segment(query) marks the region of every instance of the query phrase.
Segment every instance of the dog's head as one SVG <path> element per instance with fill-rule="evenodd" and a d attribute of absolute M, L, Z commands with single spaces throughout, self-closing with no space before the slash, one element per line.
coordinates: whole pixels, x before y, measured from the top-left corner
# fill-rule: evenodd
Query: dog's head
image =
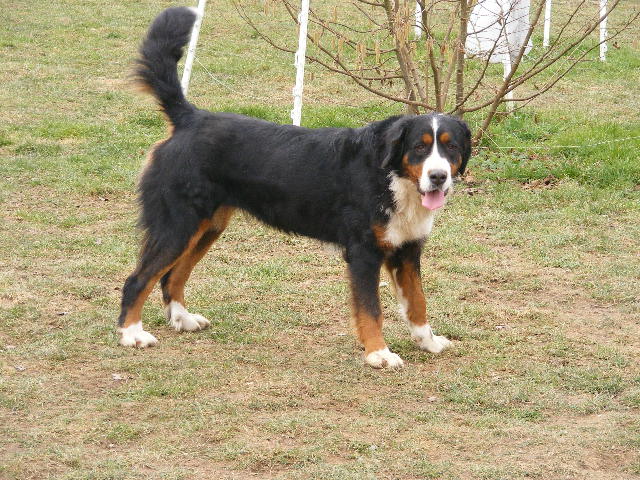
<path fill-rule="evenodd" d="M 443 205 L 445 196 L 453 184 L 453 177 L 464 172 L 471 153 L 471 133 L 466 123 L 454 117 L 440 114 L 400 117 L 387 128 L 385 139 L 385 150 L 381 167 L 391 170 L 398 176 L 411 180 L 415 185 L 422 198 L 422 204 L 433 211 Z"/>

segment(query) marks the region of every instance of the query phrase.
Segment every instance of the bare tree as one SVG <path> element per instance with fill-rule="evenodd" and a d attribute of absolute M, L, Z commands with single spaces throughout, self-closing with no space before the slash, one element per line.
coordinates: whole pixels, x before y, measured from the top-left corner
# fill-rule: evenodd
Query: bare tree
<path fill-rule="evenodd" d="M 487 14 L 489 19 L 481 27 L 469 21 L 474 8 L 483 8 L 488 0 L 418 0 L 420 15 L 416 15 L 415 2 L 406 0 L 352 0 L 339 8 L 327 6 L 325 1 L 310 10 L 308 38 L 312 46 L 307 53 L 308 60 L 319 64 L 330 71 L 347 77 L 364 89 L 380 97 L 405 104 L 409 113 L 436 111 L 461 115 L 480 111 L 482 120 L 473 140 L 477 143 L 488 128 L 502 104 L 512 102 L 520 108 L 547 91 L 600 45 L 593 34 L 602 19 L 598 9 L 586 0 L 575 0 L 563 5 L 562 11 L 553 14 L 554 35 L 548 48 L 537 48 L 527 55 L 535 31 L 541 29 L 545 0 L 531 0 L 530 8 L 512 7 L 519 2 L 492 1 L 493 10 Z M 294 54 L 295 45 L 280 38 L 263 25 L 260 15 L 272 15 L 276 9 L 283 8 L 293 22 L 297 22 L 297 3 L 292 0 L 261 0 L 264 13 L 257 13 L 253 0 L 236 0 L 238 11 L 263 39 L 276 48 Z M 639 18 L 640 10 L 628 8 L 628 15 L 613 25 L 610 21 L 608 40 L 612 40 Z M 486 31 L 490 43 L 472 52 L 467 40 L 481 38 Z M 524 14 L 527 20 L 520 23 L 519 42 L 509 45 L 510 31 L 514 23 L 523 20 Z M 622 0 L 611 0 L 603 19 L 623 4 Z M 497 59 L 503 58 L 500 66 L 491 65 Z M 503 71 L 502 65 L 507 58 L 509 67 Z M 412 33 L 416 28 L 420 29 L 420 36 Z M 513 5 L 508 10 L 502 5 Z"/>

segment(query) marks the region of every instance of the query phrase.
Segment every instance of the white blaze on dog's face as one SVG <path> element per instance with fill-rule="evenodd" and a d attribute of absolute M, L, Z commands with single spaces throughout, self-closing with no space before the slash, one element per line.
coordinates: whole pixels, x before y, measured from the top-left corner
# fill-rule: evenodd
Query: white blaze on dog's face
<path fill-rule="evenodd" d="M 451 136 L 445 132 L 442 132 L 442 138 L 439 137 L 439 124 L 438 117 L 434 116 L 432 120 L 433 136 L 433 143 L 430 154 L 426 158 L 422 166 L 422 174 L 419 181 L 419 191 L 423 194 L 439 190 L 446 193 L 452 185 L 452 178 L 451 165 L 441 149 L 447 148 L 446 143 L 442 141 L 443 139 L 449 141 Z"/>

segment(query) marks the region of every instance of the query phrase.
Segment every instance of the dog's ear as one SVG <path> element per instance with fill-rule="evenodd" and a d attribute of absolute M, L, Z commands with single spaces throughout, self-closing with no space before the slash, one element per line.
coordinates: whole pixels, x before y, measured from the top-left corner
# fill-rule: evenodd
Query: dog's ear
<path fill-rule="evenodd" d="M 461 165 L 458 170 L 458 174 L 462 175 L 464 172 L 468 161 L 471 155 L 471 132 L 467 124 L 462 119 L 454 118 L 463 134 L 463 142 L 461 155 L 462 159 Z"/>
<path fill-rule="evenodd" d="M 383 160 L 380 167 L 384 168 L 396 158 L 398 158 L 402 153 L 405 134 L 409 125 L 411 117 L 407 117 L 405 116 L 398 119 L 390 125 L 384 134 Z"/>

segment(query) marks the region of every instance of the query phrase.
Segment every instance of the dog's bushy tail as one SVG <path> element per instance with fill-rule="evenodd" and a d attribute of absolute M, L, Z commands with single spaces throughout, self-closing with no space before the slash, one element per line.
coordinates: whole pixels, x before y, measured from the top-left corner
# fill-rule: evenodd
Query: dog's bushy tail
<path fill-rule="evenodd" d="M 143 90 L 148 91 L 153 94 L 175 128 L 187 124 L 195 109 L 185 98 L 178 78 L 177 65 L 183 53 L 183 47 L 189 42 L 191 29 L 197 18 L 195 11 L 186 7 L 174 7 L 166 10 L 158 15 L 150 27 L 146 37 L 140 48 L 140 56 L 136 63 L 134 74 L 135 80 Z"/>

